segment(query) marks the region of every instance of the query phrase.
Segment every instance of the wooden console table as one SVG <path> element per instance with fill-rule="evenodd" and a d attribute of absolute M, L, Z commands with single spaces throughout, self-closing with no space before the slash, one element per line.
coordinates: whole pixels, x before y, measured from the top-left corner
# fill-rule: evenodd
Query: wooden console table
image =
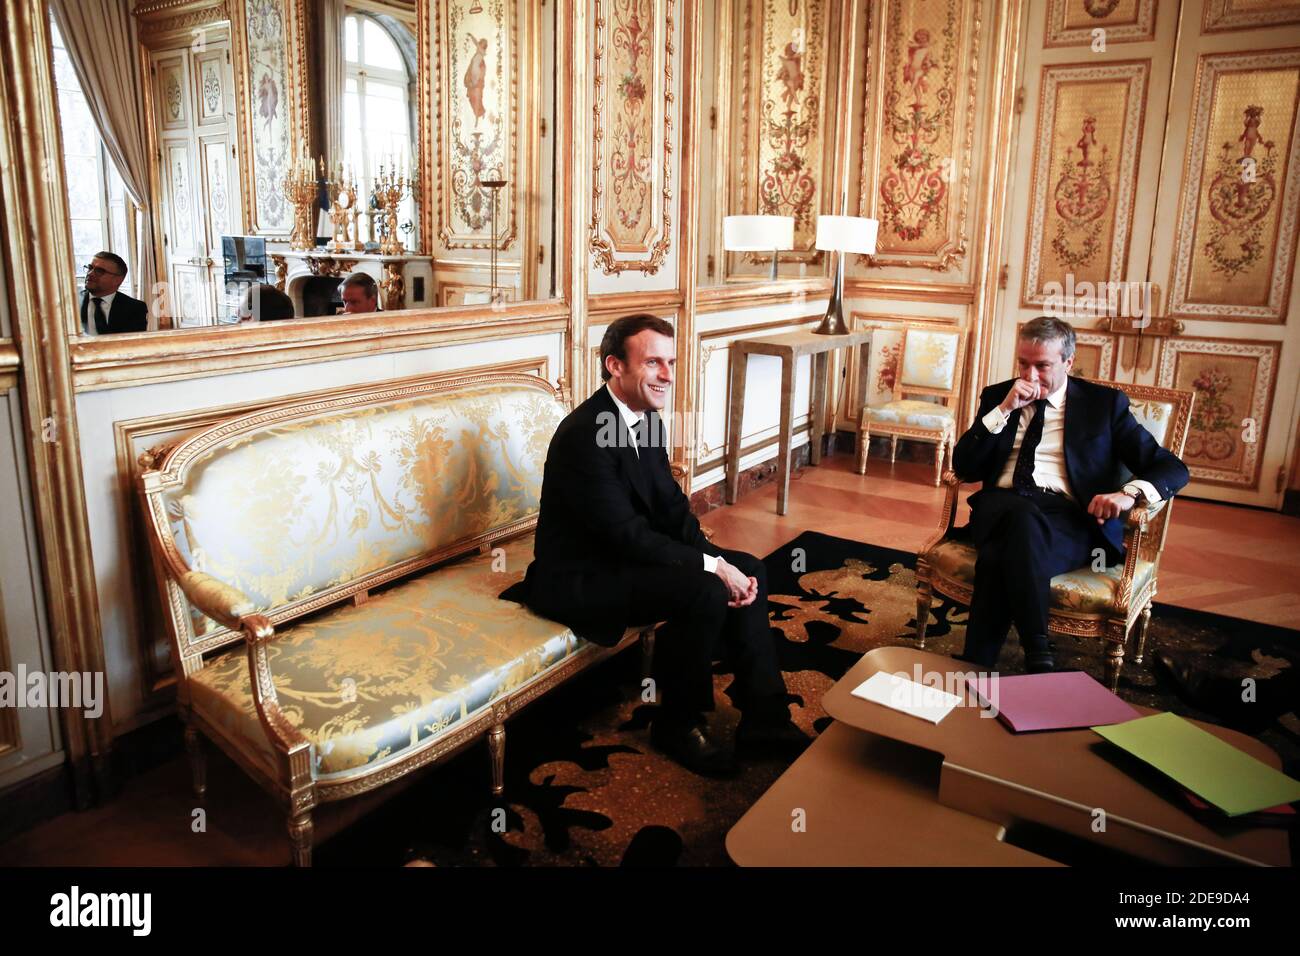
<path fill-rule="evenodd" d="M 776 355 L 782 363 L 777 499 L 777 514 L 786 514 L 789 485 L 790 455 L 794 414 L 795 364 L 799 356 L 812 355 L 812 390 L 813 406 L 810 461 L 813 466 L 820 463 L 827 399 L 826 377 L 829 353 L 836 349 L 858 347 L 860 351 L 859 406 L 865 405 L 868 360 L 872 331 L 866 328 L 841 335 L 822 335 L 805 330 L 771 336 L 735 339 L 731 344 L 731 386 L 726 460 L 725 502 L 732 505 L 737 498 L 747 364 L 749 354 Z"/>

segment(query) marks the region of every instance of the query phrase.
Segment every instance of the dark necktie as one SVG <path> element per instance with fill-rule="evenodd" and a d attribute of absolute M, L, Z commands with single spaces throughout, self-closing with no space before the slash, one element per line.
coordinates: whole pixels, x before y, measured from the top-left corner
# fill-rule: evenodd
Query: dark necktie
<path fill-rule="evenodd" d="M 1034 481 L 1035 454 L 1042 437 L 1047 399 L 1038 399 L 1033 404 L 1033 416 L 1028 425 L 1024 434 L 1013 473 L 1012 486 L 1017 493 L 1027 495 L 1037 487 Z"/>
<path fill-rule="evenodd" d="M 638 421 L 633 431 L 637 444 L 638 464 L 653 488 L 653 456 L 656 443 L 655 438 L 659 429 L 651 423 L 649 412 Z"/>
<path fill-rule="evenodd" d="M 109 333 L 109 325 L 103 307 L 103 298 L 97 297 L 92 300 L 94 304 L 94 321 L 98 334 L 104 335 Z"/>

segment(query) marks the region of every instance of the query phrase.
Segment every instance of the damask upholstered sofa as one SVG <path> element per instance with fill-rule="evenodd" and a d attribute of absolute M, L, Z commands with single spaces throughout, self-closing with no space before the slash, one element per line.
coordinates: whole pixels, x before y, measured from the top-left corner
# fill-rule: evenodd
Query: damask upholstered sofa
<path fill-rule="evenodd" d="M 530 562 L 546 449 L 568 406 L 551 384 L 528 374 L 499 372 L 350 392 L 333 399 L 283 405 L 225 420 L 156 452 L 140 483 L 151 547 L 168 618 L 178 682 L 178 700 L 198 796 L 207 789 L 200 734 L 212 740 L 285 807 L 294 862 L 310 865 L 315 807 L 383 786 L 425 765 L 440 761 L 487 735 L 494 793 L 502 793 L 506 718 L 582 668 L 637 639 L 631 630 L 613 650 L 585 643 L 566 628 L 496 596 L 521 577 Z M 640 633 L 648 651 L 653 629 Z"/>

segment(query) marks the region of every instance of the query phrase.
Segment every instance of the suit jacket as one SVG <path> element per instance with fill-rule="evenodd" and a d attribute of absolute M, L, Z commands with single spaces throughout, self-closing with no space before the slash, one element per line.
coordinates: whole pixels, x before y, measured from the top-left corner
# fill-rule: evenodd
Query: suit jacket
<path fill-rule="evenodd" d="M 146 304 L 119 291 L 115 294 L 108 316 L 108 334 L 146 331 L 148 327 L 148 316 Z M 83 293 L 80 315 L 83 329 L 88 329 L 90 324 L 94 322 L 91 296 Z"/>
<path fill-rule="evenodd" d="M 534 556 L 524 581 L 503 593 L 500 597 L 525 603 L 541 614 L 564 623 L 585 639 L 608 645 L 616 644 L 629 622 L 593 619 L 584 613 L 583 594 L 625 568 L 640 566 L 674 566 L 703 569 L 703 554 L 718 555 L 721 551 L 706 540 L 685 496 L 671 474 L 667 453 L 661 443 L 639 450 L 648 457 L 649 468 L 643 468 L 633 438 L 606 388 L 602 387 L 564 419 L 551 440 L 545 465 Z M 651 435 L 658 434 L 661 425 L 658 414 L 649 412 Z"/>
<path fill-rule="evenodd" d="M 1118 491 L 1131 477 L 1151 482 L 1163 499 L 1171 497 L 1189 481 L 1188 469 L 1178 457 L 1161 447 L 1131 413 L 1128 396 L 1122 391 L 1071 377 L 1068 381 L 1064 409 L 1064 459 L 1070 487 L 1081 508 L 1086 509 L 1094 496 Z M 989 386 L 982 393 L 975 422 L 957 442 L 952 457 L 954 471 L 964 480 L 982 482 L 984 488 L 994 488 L 1009 458 L 1019 422 L 1015 413 L 997 435 L 990 434 L 982 418 L 1005 399 L 1013 380 Z M 1124 557 L 1122 519 L 1114 518 L 1097 527 L 1100 540 L 1112 564 Z M 978 507 L 980 491 L 969 499 L 973 508 Z"/>

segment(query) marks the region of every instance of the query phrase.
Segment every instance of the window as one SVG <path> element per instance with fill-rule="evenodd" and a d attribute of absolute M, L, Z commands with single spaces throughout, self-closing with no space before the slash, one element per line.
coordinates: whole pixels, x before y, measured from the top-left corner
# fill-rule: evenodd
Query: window
<path fill-rule="evenodd" d="M 375 179 L 382 165 L 386 173 L 395 167 L 410 179 L 414 172 L 409 94 L 410 78 L 403 58 L 393 38 L 381 24 L 368 16 L 353 13 L 344 19 L 345 84 L 343 117 L 344 135 L 344 162 L 357 179 L 359 205 L 367 210 Z M 409 190 L 398 211 L 399 225 L 414 223 L 414 205 Z M 409 249 L 415 240 L 410 232 L 402 232 L 402 240 Z"/>
<path fill-rule="evenodd" d="M 112 250 L 128 262 L 129 274 L 123 291 L 134 289 L 134 244 L 131 230 L 133 209 L 121 178 L 106 152 L 57 25 L 51 17 L 54 73 L 61 129 L 74 262 L 79 290 L 85 277 L 82 269 L 99 250 Z"/>

